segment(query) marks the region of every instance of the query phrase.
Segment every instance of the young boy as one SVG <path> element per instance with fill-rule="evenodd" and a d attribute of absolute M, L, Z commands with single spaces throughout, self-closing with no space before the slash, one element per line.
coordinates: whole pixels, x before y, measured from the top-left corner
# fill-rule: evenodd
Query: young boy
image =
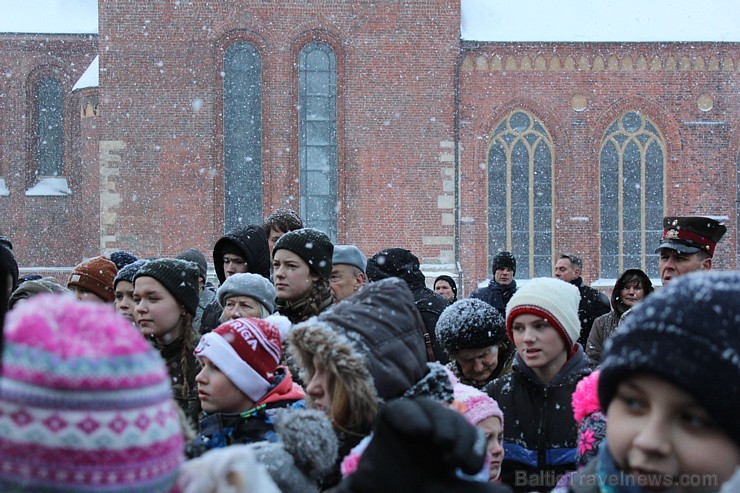
<path fill-rule="evenodd" d="M 740 466 L 740 421 L 737 413 L 740 406 L 740 302 L 740 272 L 701 272 L 680 277 L 636 307 L 607 346 L 599 380 L 599 400 L 607 415 L 606 445 L 601 447 L 599 455 L 571 479 L 570 492 L 602 492 L 606 484 L 609 492 L 674 491 L 718 491 Z"/>
<path fill-rule="evenodd" d="M 562 474 L 575 469 L 577 434 L 571 401 L 571 397 L 579 380 L 589 373 L 588 360 L 577 340 L 581 331 L 578 313 L 580 294 L 575 286 L 555 278 L 539 278 L 531 280 L 513 295 L 507 306 L 506 329 L 517 350 L 511 373 L 495 380 L 485 388 L 488 394 L 497 401 L 507 419 L 507 425 L 504 431 L 504 457 L 501 480 L 518 491 L 551 491 Z"/>
<path fill-rule="evenodd" d="M 301 406 L 304 395 L 303 391 L 293 380 L 287 367 L 278 365 L 282 356 L 282 338 L 290 328 L 290 322 L 284 317 L 274 315 L 265 319 L 245 318 L 230 320 L 202 337 L 194 353 L 203 367 L 196 379 L 201 406 L 206 415 L 201 421 L 199 434 L 186 450 L 189 457 L 195 457 L 210 449 L 223 447 L 238 443 L 251 443 L 270 439 L 274 434 L 272 416 L 277 408 Z"/>

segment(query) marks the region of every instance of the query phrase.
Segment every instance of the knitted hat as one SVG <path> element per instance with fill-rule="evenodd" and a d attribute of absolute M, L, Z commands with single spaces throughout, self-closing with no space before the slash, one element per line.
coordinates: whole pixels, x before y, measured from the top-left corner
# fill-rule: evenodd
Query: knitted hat
<path fill-rule="evenodd" d="M 115 278 L 113 286 L 114 290 L 120 281 L 126 281 L 133 284 L 134 277 L 141 267 L 150 260 L 145 259 L 141 259 L 126 265 L 119 270 Z"/>
<path fill-rule="evenodd" d="M 263 228 L 257 225 L 249 225 L 247 226 L 240 226 L 230 231 L 218 240 L 214 246 L 213 253 L 214 267 L 218 280 L 222 283 L 226 279 L 223 258 L 228 253 L 241 257 L 247 262 L 247 272 L 258 274 L 270 279 L 270 252 L 266 234 Z"/>
<path fill-rule="evenodd" d="M 503 251 L 496 254 L 493 259 L 492 264 L 492 273 L 495 274 L 496 270 L 504 268 L 508 268 L 512 270 L 514 275 L 516 274 L 516 259 L 509 251 Z"/>
<path fill-rule="evenodd" d="M 675 279 L 631 309 L 630 315 L 607 343 L 602 361 L 598 392 L 602 409 L 607 411 L 620 382 L 632 374 L 645 373 L 660 377 L 691 395 L 736 443 L 740 445 L 740 422 L 737 418 L 737 410 L 740 406 L 740 331 L 737 324 L 740 319 L 740 272 L 727 272 L 709 271 L 688 274 Z"/>
<path fill-rule="evenodd" d="M 160 492 L 173 491 L 178 469 L 183 460 L 184 438 L 177 407 L 171 397 L 170 377 L 161 357 L 129 322 L 106 305 L 77 301 L 71 296 L 41 294 L 14 308 L 7 317 L 0 389 L 0 491 L 100 491 L 113 492 L 136 491 Z"/>
<path fill-rule="evenodd" d="M 347 264 L 359 268 L 362 272 L 366 272 L 367 259 L 357 247 L 353 245 L 335 245 L 333 253 L 332 264 Z"/>
<path fill-rule="evenodd" d="M 122 269 L 123 267 L 132 263 L 139 259 L 133 254 L 129 252 L 125 251 L 114 251 L 109 256 L 110 260 L 115 264 L 118 270 Z"/>
<path fill-rule="evenodd" d="M 250 273 L 237 273 L 227 278 L 217 290 L 217 298 L 220 306 L 224 307 L 227 299 L 234 296 L 247 296 L 253 298 L 265 307 L 271 315 L 275 310 L 275 301 L 276 293 L 274 285 L 268 280 L 259 275 Z"/>
<path fill-rule="evenodd" d="M 487 395 L 474 387 L 457 382 L 453 385 L 454 393 L 454 407 L 463 414 L 470 424 L 475 425 L 488 418 L 492 417 L 496 417 L 500 419 L 502 430 L 504 423 L 504 416 L 497 402 Z"/>
<path fill-rule="evenodd" d="M 282 356 L 282 339 L 290 329 L 291 325 L 287 318 L 279 315 L 272 315 L 266 319 L 242 318 L 228 321 L 202 337 L 194 352 L 197 357 L 205 357 L 212 361 L 237 387 L 253 401 L 257 402 L 267 393 L 274 379 L 274 373 L 280 363 Z"/>
<path fill-rule="evenodd" d="M 205 280 L 207 277 L 207 262 L 205 256 L 201 252 L 193 248 L 191 248 L 177 255 L 176 258 L 193 262 L 198 266 L 200 278 Z"/>
<path fill-rule="evenodd" d="M 579 467 L 583 466 L 596 456 L 602 443 L 606 437 L 606 420 L 599 403 L 597 390 L 600 371 L 597 370 L 579 381 L 572 396 L 572 403 L 575 421 L 578 426 L 578 442 L 576 450 L 576 462 Z"/>
<path fill-rule="evenodd" d="M 152 277 L 161 283 L 175 298 L 180 303 L 194 316 L 196 312 L 199 302 L 199 289 L 198 270 L 197 265 L 192 262 L 178 259 L 162 258 L 149 261 L 140 267 L 138 272 L 134 276 L 134 285 L 136 280 L 141 277 Z"/>
<path fill-rule="evenodd" d="M 466 298 L 455 302 L 444 310 L 437 321 L 436 330 L 437 341 L 444 348 L 448 355 L 459 349 L 470 349 L 483 348 L 495 345 L 506 338 L 506 322 L 499 312 L 489 304 L 478 299 Z"/>
<path fill-rule="evenodd" d="M 296 254 L 308 264 L 312 272 L 318 275 L 323 279 L 329 279 L 332 269 L 332 260 L 334 247 L 329 238 L 325 233 L 313 228 L 304 228 L 288 232 L 281 236 L 276 243 L 273 250 L 273 257 L 279 249 L 286 249 Z"/>
<path fill-rule="evenodd" d="M 571 284 L 556 278 L 536 278 L 529 281 L 513 295 L 506 307 L 506 330 L 509 337 L 513 342 L 512 326 L 514 319 L 521 314 L 531 314 L 539 316 L 545 319 L 557 330 L 565 341 L 569 356 L 575 353 L 581 328 L 578 315 L 578 309 L 581 297 L 578 288 Z"/>
<path fill-rule="evenodd" d="M 63 286 L 53 277 L 48 277 L 35 280 L 31 280 L 21 283 L 15 291 L 11 295 L 8 301 L 8 309 L 12 309 L 18 301 L 30 298 L 39 294 L 67 293 L 69 290 Z"/>
<path fill-rule="evenodd" d="M 381 251 L 372 256 L 368 261 L 367 266 L 367 274 L 370 281 L 373 282 L 390 277 L 404 277 L 420 270 L 420 260 L 409 250 L 401 248 L 389 248 Z"/>
<path fill-rule="evenodd" d="M 452 292 L 453 290 L 454 298 L 452 299 L 457 299 L 457 294 L 458 292 L 456 284 L 454 280 L 451 276 L 447 275 L 441 275 L 434 279 L 434 281 L 433 285 L 436 289 L 436 283 L 441 280 L 446 282 L 450 285 Z"/>
<path fill-rule="evenodd" d="M 70 275 L 67 282 L 67 287 L 71 289 L 75 287 L 81 288 L 93 293 L 108 302 L 112 302 L 115 298 L 113 285 L 115 277 L 117 273 L 117 267 L 112 261 L 103 256 L 99 256 L 88 259 L 76 266 Z"/>

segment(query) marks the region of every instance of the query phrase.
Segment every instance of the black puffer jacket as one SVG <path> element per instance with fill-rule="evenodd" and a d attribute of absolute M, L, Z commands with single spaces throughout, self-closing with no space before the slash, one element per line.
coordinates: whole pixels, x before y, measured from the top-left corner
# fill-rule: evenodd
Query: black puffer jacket
<path fill-rule="evenodd" d="M 430 374 L 422 329 L 423 323 L 413 301 L 413 297 L 407 285 L 399 279 L 391 278 L 371 284 L 315 317 L 294 326 L 287 339 L 290 357 L 303 382 L 310 381 L 314 355 L 320 360 L 328 373 L 343 383 L 351 411 L 376 409 L 380 401 L 399 397 Z M 340 450 L 339 461 L 361 437 L 370 433 L 370 420 L 361 429 L 339 430 Z M 330 486 L 340 479 L 338 462 L 336 466 L 336 473 L 324 486 Z"/>
<path fill-rule="evenodd" d="M 433 353 L 434 359 L 442 364 L 446 364 L 450 361 L 443 347 L 436 342 L 436 324 L 439 317 L 449 303 L 445 298 L 426 287 L 425 277 L 420 268 L 420 263 L 417 257 L 408 250 L 400 248 L 389 248 L 381 251 L 372 256 L 368 261 L 366 270 L 368 277 L 371 282 L 393 277 L 400 278 L 407 283 L 414 297 L 415 303 L 424 323 Z"/>
<path fill-rule="evenodd" d="M 504 447 L 505 453 L 501 476 L 502 481 L 513 487 L 515 491 L 550 491 L 563 473 L 576 469 L 577 426 L 573 416 L 572 395 L 578 382 L 590 372 L 587 358 L 579 345 L 576 354 L 569 359 L 550 383 L 544 384 L 522 360 L 518 353 L 515 359 L 512 372 L 494 381 L 485 388 L 487 394 L 497 401 L 507 419 L 504 431 Z M 521 482 L 522 477 L 528 480 Z"/>

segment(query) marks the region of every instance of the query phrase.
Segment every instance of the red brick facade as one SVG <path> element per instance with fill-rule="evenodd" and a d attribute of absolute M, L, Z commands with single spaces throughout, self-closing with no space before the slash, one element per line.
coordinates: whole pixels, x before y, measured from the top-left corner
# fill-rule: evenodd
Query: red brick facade
<path fill-rule="evenodd" d="M 329 43 L 337 56 L 338 192 L 338 243 L 356 243 L 368 256 L 384 247 L 404 246 L 416 252 L 432 275 L 433 264 L 462 277 L 466 294 L 489 275 L 486 160 L 490 132 L 512 109 L 525 109 L 542 121 L 552 136 L 554 149 L 553 254 L 565 249 L 584 255 L 586 280 L 598 279 L 599 233 L 599 144 L 608 125 L 630 108 L 647 114 L 660 129 L 666 145 L 665 211 L 728 216 L 729 236 L 718 246 L 717 267 L 736 267 L 736 172 L 740 55 L 738 44 L 480 43 L 460 42 L 460 1 L 444 0 L 389 1 L 161 2 L 113 0 L 99 3 L 99 37 L 0 35 L 0 82 L 0 173 L 10 193 L 0 197 L 0 232 L 12 237 L 21 266 L 72 266 L 84 257 L 124 249 L 141 256 L 172 255 L 192 246 L 208 253 L 223 230 L 223 51 L 235 40 L 248 40 L 259 50 L 262 63 L 262 117 L 263 217 L 278 207 L 298 208 L 298 54 L 305 44 L 316 39 Z M 25 197 L 35 175 L 28 154 L 30 107 L 28 85 L 39 70 L 62 70 L 65 83 L 65 176 L 73 193 L 65 197 Z M 99 88 L 72 92 L 72 86 L 97 53 L 100 57 Z"/>

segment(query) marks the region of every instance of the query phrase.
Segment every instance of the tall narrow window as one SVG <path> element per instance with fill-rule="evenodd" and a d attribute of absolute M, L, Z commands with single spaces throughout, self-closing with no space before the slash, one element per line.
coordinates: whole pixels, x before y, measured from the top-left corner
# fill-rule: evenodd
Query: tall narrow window
<path fill-rule="evenodd" d="M 600 276 L 605 279 L 616 279 L 626 268 L 640 268 L 652 278 L 658 278 L 658 255 L 654 253 L 654 248 L 662 232 L 662 221 L 664 206 L 664 186 L 665 146 L 660 133 L 655 124 L 638 111 L 633 110 L 623 113 L 608 129 L 601 144 L 600 161 L 600 204 L 601 258 Z"/>
<path fill-rule="evenodd" d="M 262 113 L 261 58 L 255 47 L 245 42 L 239 42 L 230 46 L 226 51 L 224 58 L 224 186 L 225 193 L 224 208 L 224 224 L 227 231 L 240 224 L 262 224 Z"/>
<path fill-rule="evenodd" d="M 312 42 L 301 49 L 299 65 L 299 100 L 300 186 L 300 212 L 307 225 L 324 231 L 335 241 L 337 232 L 337 75 L 336 56 L 330 46 L 322 42 Z"/>
<path fill-rule="evenodd" d="M 521 110 L 511 112 L 498 126 L 493 133 L 488 155 L 488 182 L 489 266 L 495 253 L 504 250 L 511 251 L 517 259 L 517 277 L 524 279 L 532 277 L 551 275 L 552 241 L 552 165 L 553 161 L 552 140 L 546 128 L 531 114 Z"/>
<path fill-rule="evenodd" d="M 38 105 L 37 110 L 37 130 L 36 157 L 39 177 L 54 177 L 63 175 L 64 155 L 64 143 L 63 134 L 64 130 L 63 119 L 63 96 L 61 83 L 55 79 L 48 78 L 38 81 L 36 99 Z"/>

